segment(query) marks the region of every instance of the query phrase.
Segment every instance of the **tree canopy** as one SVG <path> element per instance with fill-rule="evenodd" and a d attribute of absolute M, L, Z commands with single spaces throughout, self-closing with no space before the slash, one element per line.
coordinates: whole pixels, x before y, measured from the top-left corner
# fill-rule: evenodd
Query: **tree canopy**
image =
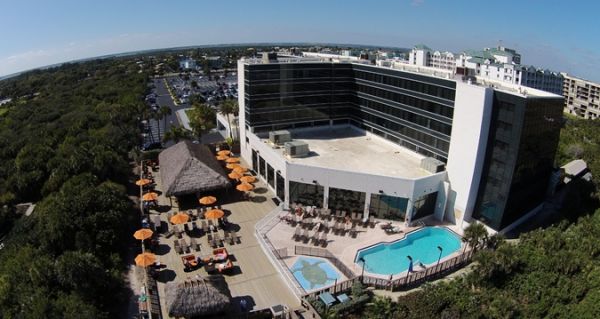
<path fill-rule="evenodd" d="M 0 318 L 114 318 L 119 316 L 121 304 L 125 301 L 122 274 L 124 267 L 123 257 L 130 237 L 130 228 L 134 225 L 133 202 L 127 197 L 126 188 L 131 170 L 128 157 L 129 152 L 138 142 L 139 132 L 137 126 L 138 116 L 145 106 L 142 102 L 147 90 L 148 73 L 132 59 L 109 59 L 70 64 L 48 70 L 29 72 L 16 78 L 0 81 L 0 96 L 12 97 L 12 101 L 2 107 L 7 110 L 0 116 L 0 208 L 0 238 L 6 232 L 5 248 L 0 251 Z M 36 208 L 32 216 L 17 216 L 13 207 L 16 202 L 36 202 Z"/>

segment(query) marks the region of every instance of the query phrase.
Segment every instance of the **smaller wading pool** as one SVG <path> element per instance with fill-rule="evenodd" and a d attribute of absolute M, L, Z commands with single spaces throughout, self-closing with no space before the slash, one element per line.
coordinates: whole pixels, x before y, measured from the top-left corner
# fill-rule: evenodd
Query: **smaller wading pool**
<path fill-rule="evenodd" d="M 451 231 L 444 227 L 425 227 L 421 229 L 407 234 L 405 238 L 389 243 L 380 243 L 364 249 L 359 250 L 356 256 L 355 263 L 362 267 L 364 259 L 364 270 L 374 274 L 389 275 L 399 274 L 409 269 L 410 261 L 407 255 L 412 258 L 414 267 L 421 263 L 425 265 L 435 265 L 440 258 L 443 258 L 459 250 L 461 246 L 461 241 L 460 237 Z"/>
<path fill-rule="evenodd" d="M 331 263 L 325 259 L 319 258 L 300 256 L 290 269 L 295 278 L 305 291 L 308 291 L 320 288 L 334 284 L 336 280 L 340 279 L 341 275 Z"/>

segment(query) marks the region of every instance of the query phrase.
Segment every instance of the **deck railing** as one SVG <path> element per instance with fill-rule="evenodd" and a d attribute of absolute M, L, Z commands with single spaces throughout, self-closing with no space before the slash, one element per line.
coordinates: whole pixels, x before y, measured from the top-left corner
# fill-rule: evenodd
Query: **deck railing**
<path fill-rule="evenodd" d="M 267 215 L 255 225 L 255 235 L 261 247 L 277 270 L 284 278 L 287 285 L 293 291 L 295 296 L 300 299 L 300 298 L 305 292 L 305 291 L 292 276 L 291 272 L 287 268 L 283 260 L 283 258 L 287 257 L 287 248 L 276 249 L 266 235 L 266 233 L 272 229 L 279 221 L 279 215 L 283 212 L 282 205 L 280 205 Z"/>

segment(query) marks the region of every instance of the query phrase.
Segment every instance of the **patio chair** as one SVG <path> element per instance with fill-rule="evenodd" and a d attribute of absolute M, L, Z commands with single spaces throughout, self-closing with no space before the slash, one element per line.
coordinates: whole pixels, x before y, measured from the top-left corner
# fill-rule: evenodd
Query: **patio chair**
<path fill-rule="evenodd" d="M 189 253 L 190 251 L 190 246 L 183 237 L 181 240 L 180 238 L 180 245 L 186 253 Z"/>
<path fill-rule="evenodd" d="M 188 223 L 186 223 L 183 225 L 184 231 L 185 233 L 189 235 L 190 229 Z"/>
<path fill-rule="evenodd" d="M 237 244 L 240 244 L 241 242 L 241 237 L 238 235 L 236 231 L 232 231 L 231 233 L 231 237 L 234 239 Z"/>
<path fill-rule="evenodd" d="M 223 242 L 228 243 L 231 245 L 233 245 L 234 244 L 229 231 L 224 231 Z"/>
<path fill-rule="evenodd" d="M 182 238 L 182 233 L 180 229 L 176 224 L 174 227 L 173 225 L 173 230 L 175 234 L 176 237 L 180 239 Z"/>
<path fill-rule="evenodd" d="M 183 250 L 180 245 L 178 240 L 175 240 L 174 243 L 174 250 L 175 250 L 177 254 L 183 254 Z"/>
<path fill-rule="evenodd" d="M 370 215 L 369 218 L 369 226 L 370 228 L 374 228 L 375 226 L 375 220 L 373 215 Z"/>
<path fill-rule="evenodd" d="M 193 249 L 198 252 L 201 250 L 201 247 L 199 243 L 198 244 L 194 238 L 190 238 L 190 244 Z"/>
<path fill-rule="evenodd" d="M 218 246 L 223 246 L 223 241 L 220 236 L 219 232 L 216 232 L 214 235 L 214 239 L 217 243 Z"/>
<path fill-rule="evenodd" d="M 341 216 L 341 218 L 345 218 L 347 214 L 347 212 L 346 211 L 342 211 L 341 214 L 340 218 Z"/>
<path fill-rule="evenodd" d="M 168 212 L 167 215 L 167 220 L 170 224 L 171 217 L 175 214 L 172 212 Z"/>
<path fill-rule="evenodd" d="M 202 229 L 205 234 L 208 233 L 208 228 L 207 224 L 205 220 L 203 220 L 201 221 Z"/>
<path fill-rule="evenodd" d="M 208 222 L 208 226 L 209 228 L 216 227 L 214 224 L 213 220 L 211 219 L 209 219 Z"/>

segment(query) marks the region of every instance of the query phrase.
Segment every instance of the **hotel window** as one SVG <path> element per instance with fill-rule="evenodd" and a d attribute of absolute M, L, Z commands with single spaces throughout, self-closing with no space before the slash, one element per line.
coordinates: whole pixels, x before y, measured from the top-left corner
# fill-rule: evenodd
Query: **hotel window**
<path fill-rule="evenodd" d="M 408 203 L 408 198 L 397 197 L 372 193 L 371 198 L 369 209 L 371 215 L 372 214 L 377 218 L 381 219 L 396 220 L 404 220 Z"/>
<path fill-rule="evenodd" d="M 290 181 L 289 184 L 289 200 L 290 204 L 296 203 L 306 205 L 321 207 L 323 203 L 324 193 L 324 188 L 322 185 L 310 184 L 298 182 Z"/>
<path fill-rule="evenodd" d="M 414 202 L 413 211 L 411 220 L 415 220 L 434 214 L 436 199 L 437 201 L 437 191 L 423 196 L 418 199 Z"/>
<path fill-rule="evenodd" d="M 365 204 L 365 200 L 366 194 L 363 192 L 349 190 L 330 187 L 329 192 L 328 207 L 333 210 L 341 210 L 349 212 L 357 212 L 362 213 L 364 209 Z"/>

